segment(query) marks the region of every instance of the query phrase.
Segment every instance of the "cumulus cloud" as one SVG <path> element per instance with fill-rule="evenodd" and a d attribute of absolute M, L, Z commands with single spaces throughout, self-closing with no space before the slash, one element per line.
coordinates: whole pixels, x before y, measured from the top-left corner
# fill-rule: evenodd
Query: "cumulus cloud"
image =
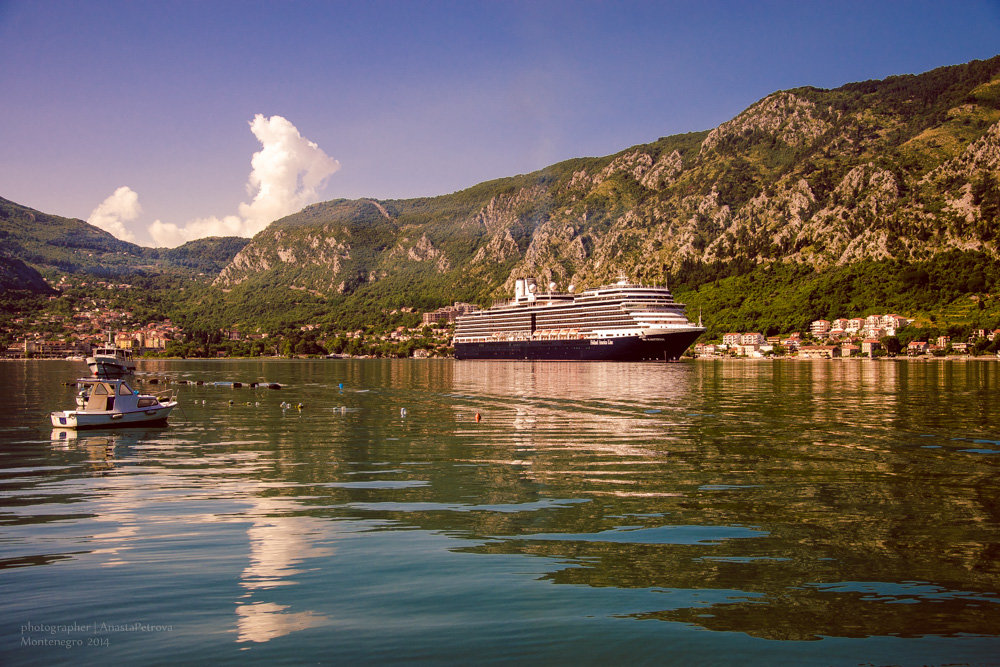
<path fill-rule="evenodd" d="M 156 245 L 160 247 L 174 247 L 195 239 L 213 236 L 252 236 L 246 230 L 246 222 L 238 216 L 233 215 L 222 218 L 212 217 L 196 219 L 188 222 L 182 227 L 172 223 L 165 223 L 158 219 L 149 226 L 149 233 Z"/>
<path fill-rule="evenodd" d="M 125 223 L 135 220 L 143 212 L 138 200 L 138 194 L 127 186 L 121 186 L 92 211 L 87 222 L 111 234 L 124 241 L 135 242 L 135 235 L 127 228 Z"/>
<path fill-rule="evenodd" d="M 316 200 L 319 189 L 328 177 L 340 168 L 339 162 L 331 158 L 315 143 L 303 137 L 292 123 L 280 116 L 265 117 L 258 113 L 250 124 L 251 130 L 264 147 L 254 154 L 251 161 L 252 168 L 247 186 L 248 194 L 254 195 L 251 204 L 240 204 L 239 212 L 245 221 L 249 236 L 261 230 L 274 220 L 297 211 Z"/>
<path fill-rule="evenodd" d="M 250 123 L 251 131 L 261 144 L 261 150 L 253 154 L 246 192 L 253 198 L 249 203 L 240 203 L 237 215 L 199 218 L 180 225 L 157 220 L 149 226 L 149 234 L 157 246 L 173 247 L 195 239 L 211 236 L 252 236 L 277 219 L 293 213 L 314 202 L 319 198 L 319 192 L 326 180 L 340 168 L 340 163 L 326 154 L 317 144 L 303 137 L 296 127 L 284 117 L 257 114 Z M 138 212 L 131 218 L 118 217 L 118 231 L 103 227 L 120 238 L 125 238 L 122 233 L 133 236 L 121 222 L 136 218 Z M 120 188 L 102 206 L 118 196 L 123 189 L 132 194 L 138 208 L 138 196 L 128 188 Z M 92 216 L 98 214 L 99 206 Z"/>

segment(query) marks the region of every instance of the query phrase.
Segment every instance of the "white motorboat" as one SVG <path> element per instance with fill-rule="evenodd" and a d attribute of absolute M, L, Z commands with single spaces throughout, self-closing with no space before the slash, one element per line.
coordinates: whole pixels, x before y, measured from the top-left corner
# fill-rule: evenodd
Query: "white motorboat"
<path fill-rule="evenodd" d="M 51 422 L 53 427 L 64 429 L 104 428 L 165 423 L 170 412 L 177 404 L 176 398 L 172 396 L 162 398 L 157 396 L 141 394 L 132 388 L 124 378 L 82 378 L 76 381 L 81 390 L 77 397 L 77 410 L 51 412 Z"/>
<path fill-rule="evenodd" d="M 86 363 L 95 377 L 102 378 L 113 378 L 135 373 L 136 363 L 130 350 L 116 347 L 109 333 L 109 339 L 106 345 L 94 349 L 91 356 L 86 357 Z"/>

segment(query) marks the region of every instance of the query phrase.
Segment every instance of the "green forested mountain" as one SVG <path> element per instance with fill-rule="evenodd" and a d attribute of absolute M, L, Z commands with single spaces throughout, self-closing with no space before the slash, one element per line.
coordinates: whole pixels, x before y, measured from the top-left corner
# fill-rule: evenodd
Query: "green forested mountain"
<path fill-rule="evenodd" d="M 1000 221 L 1000 56 L 920 74 L 850 84 L 831 90 L 806 87 L 773 93 L 715 129 L 664 138 L 605 157 L 572 159 L 534 173 L 486 182 L 446 196 L 403 200 L 338 200 L 316 204 L 275 222 L 241 248 L 233 241 L 185 252 L 142 249 L 68 227 L 64 218 L 44 221 L 55 229 L 40 247 L 14 235 L 9 202 L 0 202 L 6 253 L 36 266 L 65 268 L 94 251 L 146 271 L 146 264 L 213 272 L 233 253 L 210 287 L 198 291 L 197 301 L 175 303 L 189 321 L 200 318 L 210 325 L 275 329 L 307 319 L 345 328 L 390 323 L 393 309 L 431 309 L 457 300 L 485 302 L 510 293 L 514 278 L 525 275 L 581 288 L 627 276 L 640 282 L 668 284 L 694 308 L 700 308 L 710 329 L 791 330 L 817 317 L 852 316 L 890 309 L 918 316 L 985 320 L 1000 315 L 990 296 L 1000 292 L 997 225 Z"/>
<path fill-rule="evenodd" d="M 692 287 L 776 265 L 793 265 L 802 284 L 812 283 L 812 275 L 864 262 L 920 263 L 948 251 L 976 252 L 991 261 L 997 257 L 996 228 L 1000 209 L 1000 63 L 1000 57 L 925 73 L 846 85 L 834 90 L 803 88 L 773 93 L 711 131 L 669 137 L 607 157 L 571 160 L 531 174 L 484 183 L 450 195 L 426 199 L 336 201 L 317 204 L 277 222 L 258 234 L 215 281 L 245 302 L 241 286 L 277 298 L 294 290 L 334 303 L 435 306 L 454 300 L 485 300 L 505 294 L 520 274 L 582 287 L 608 281 L 623 273 L 636 280 Z M 818 302 L 805 301 L 800 319 L 820 315 Z M 848 303 L 854 310 L 874 304 Z"/>
<path fill-rule="evenodd" d="M 56 292 L 44 279 L 40 273 L 20 260 L 12 257 L 6 257 L 0 256 L 0 291 L 5 294 L 18 293 L 24 295 L 50 295 Z"/>
<path fill-rule="evenodd" d="M 147 248 L 123 241 L 85 221 L 46 214 L 0 198 L 0 257 L 15 258 L 28 263 L 43 273 L 92 275 L 109 277 L 168 272 L 218 274 L 247 243 L 247 239 L 233 237 L 201 239 L 173 249 Z"/>

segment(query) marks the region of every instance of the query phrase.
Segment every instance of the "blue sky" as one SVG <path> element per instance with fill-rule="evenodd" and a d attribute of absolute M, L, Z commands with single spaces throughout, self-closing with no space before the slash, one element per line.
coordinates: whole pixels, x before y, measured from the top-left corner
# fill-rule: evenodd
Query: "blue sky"
<path fill-rule="evenodd" d="M 45 212 L 85 219 L 115 191 L 126 185 L 139 204 L 127 224 L 136 242 L 153 245 L 148 229 L 154 221 L 183 230 L 191 221 L 235 219 L 254 198 L 251 159 L 264 143 L 250 128 L 256 116 L 283 118 L 326 157 L 339 163 L 306 198 L 324 200 L 345 197 L 402 198 L 450 193 L 486 180 L 528 172 L 571 157 L 606 155 L 671 134 L 712 128 L 773 91 L 804 85 L 828 87 L 991 57 L 1000 53 L 1000 0 L 937 2 L 667 2 L 484 1 L 480 2 L 196 1 L 144 2 L 0 0 L 0 196 Z"/>

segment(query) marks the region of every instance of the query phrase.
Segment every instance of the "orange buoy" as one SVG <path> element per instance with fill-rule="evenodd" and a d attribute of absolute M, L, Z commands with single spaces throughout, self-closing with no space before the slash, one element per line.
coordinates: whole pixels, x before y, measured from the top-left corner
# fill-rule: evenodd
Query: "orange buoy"
<path fill-rule="evenodd" d="M 477 423 L 481 421 L 481 417 L 480 413 L 477 412 L 475 416 L 475 419 Z"/>

